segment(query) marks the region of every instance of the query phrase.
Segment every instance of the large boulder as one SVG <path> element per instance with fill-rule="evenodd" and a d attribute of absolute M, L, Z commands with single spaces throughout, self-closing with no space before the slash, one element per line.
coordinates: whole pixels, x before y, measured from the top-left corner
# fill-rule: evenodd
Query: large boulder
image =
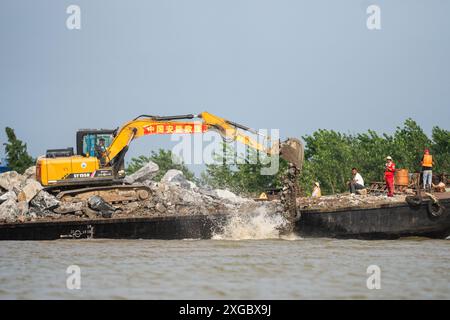
<path fill-rule="evenodd" d="M 60 201 L 55 198 L 57 197 L 55 197 L 44 190 L 42 190 L 30 201 L 30 206 L 34 207 L 37 211 L 42 212 L 46 211 L 47 210 L 51 210 L 56 208 L 60 205 Z"/>
<path fill-rule="evenodd" d="M 0 188 L 9 191 L 13 190 L 14 188 L 19 189 L 21 189 L 22 184 L 26 181 L 25 177 L 21 175 L 15 171 L 9 171 L 4 173 L 0 174 Z"/>
<path fill-rule="evenodd" d="M 91 196 L 88 200 L 88 205 L 90 209 L 97 211 L 101 213 L 102 217 L 108 218 L 112 216 L 116 209 L 110 204 L 103 199 L 102 197 L 95 195 Z"/>
<path fill-rule="evenodd" d="M 134 183 L 142 183 L 151 180 L 155 177 L 159 170 L 159 166 L 155 163 L 151 161 L 150 161 L 140 169 L 134 173 L 126 177 L 124 180 L 125 183 L 133 184 Z"/>
<path fill-rule="evenodd" d="M 15 201 L 17 200 L 17 196 L 15 192 L 13 191 L 8 191 L 0 196 L 0 204 L 10 199 L 13 199 Z"/>
<path fill-rule="evenodd" d="M 20 210 L 17 203 L 14 199 L 8 199 L 8 200 L 1 204 L 0 207 L 0 220 L 2 220 L 8 222 L 12 222 L 16 220 L 18 215 L 20 214 Z"/>
<path fill-rule="evenodd" d="M 25 171 L 23 175 L 25 179 L 29 179 L 36 180 L 36 166 L 31 166 L 33 167 L 30 167 Z"/>
<path fill-rule="evenodd" d="M 195 189 L 198 187 L 192 182 L 187 180 L 184 175 L 182 171 L 174 169 L 169 169 L 165 174 L 161 180 L 162 185 L 163 184 L 171 184 L 179 186 L 186 189 Z"/>
<path fill-rule="evenodd" d="M 35 180 L 31 179 L 27 180 L 25 185 L 20 192 L 17 197 L 19 202 L 20 201 L 24 201 L 28 203 L 40 192 L 43 188 L 41 184 Z"/>

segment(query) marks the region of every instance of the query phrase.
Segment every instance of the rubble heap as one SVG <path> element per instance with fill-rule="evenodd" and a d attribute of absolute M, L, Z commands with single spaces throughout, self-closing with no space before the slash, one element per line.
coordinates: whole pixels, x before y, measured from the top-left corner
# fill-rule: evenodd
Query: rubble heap
<path fill-rule="evenodd" d="M 180 170 L 168 170 L 159 183 L 153 180 L 159 170 L 157 164 L 150 162 L 135 173 L 127 177 L 125 182 L 131 184 L 144 184 L 150 188 L 151 194 L 148 200 L 115 205 L 107 204 L 100 196 L 92 196 L 86 201 L 71 202 L 61 201 L 44 190 L 40 183 L 35 180 L 35 167 L 31 167 L 22 175 L 12 171 L 0 174 L 0 222 L 17 222 L 65 219 L 94 219 L 128 217 L 175 215 L 187 215 L 225 213 L 235 213 L 252 211 L 262 206 L 266 207 L 272 212 L 281 212 L 282 208 L 279 202 L 265 203 L 257 202 L 251 199 L 240 197 L 227 190 L 198 187 L 194 182 L 187 180 Z"/>
<path fill-rule="evenodd" d="M 297 198 L 297 205 L 300 210 L 324 210 L 322 211 L 353 207 L 359 207 L 363 208 L 367 207 L 371 207 L 389 204 L 405 202 L 405 195 L 396 195 L 393 197 L 388 197 L 384 195 L 358 195 L 347 193 L 341 194 L 327 196 L 323 196 L 319 198 L 311 198 L 305 197 Z"/>

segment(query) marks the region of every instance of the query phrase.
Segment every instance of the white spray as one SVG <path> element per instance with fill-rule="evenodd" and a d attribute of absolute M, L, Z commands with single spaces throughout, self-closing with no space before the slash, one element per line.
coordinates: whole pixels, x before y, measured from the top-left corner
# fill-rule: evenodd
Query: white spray
<path fill-rule="evenodd" d="M 280 230 L 283 230 L 289 222 L 280 214 L 267 213 L 266 208 L 257 208 L 254 212 L 248 213 L 237 213 L 228 218 L 226 224 L 223 226 L 221 231 L 214 234 L 212 239 L 219 240 L 247 240 L 251 239 L 255 240 L 268 239 L 276 239 L 295 240 L 302 239 L 294 235 L 280 235 Z"/>

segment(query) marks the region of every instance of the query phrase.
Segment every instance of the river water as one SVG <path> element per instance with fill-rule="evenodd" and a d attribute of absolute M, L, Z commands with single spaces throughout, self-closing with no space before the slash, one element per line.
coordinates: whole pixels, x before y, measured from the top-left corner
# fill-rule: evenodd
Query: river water
<path fill-rule="evenodd" d="M 212 240 L 104 240 L 10 241 L 0 241 L 0 299 L 422 299 L 450 299 L 450 240 L 435 240 L 420 238 L 380 241 L 342 240 L 321 238 L 303 239 L 295 236 L 279 237 L 277 228 L 285 222 L 276 218 L 269 218 L 265 215 L 257 215 L 251 220 L 232 219 L 220 234 L 215 235 Z M 370 276 L 369 285 L 379 283 L 380 289 L 368 289 L 367 281 Z"/>

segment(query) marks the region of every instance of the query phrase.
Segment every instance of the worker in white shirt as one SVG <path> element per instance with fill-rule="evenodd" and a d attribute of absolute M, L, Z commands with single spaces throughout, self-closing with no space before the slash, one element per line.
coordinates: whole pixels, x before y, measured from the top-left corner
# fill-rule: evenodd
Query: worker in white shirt
<path fill-rule="evenodd" d="M 353 178 L 350 182 L 349 184 L 350 192 L 352 193 L 356 193 L 356 190 L 360 190 L 365 188 L 364 185 L 364 181 L 362 177 L 356 168 L 352 168 L 352 172 Z"/>

